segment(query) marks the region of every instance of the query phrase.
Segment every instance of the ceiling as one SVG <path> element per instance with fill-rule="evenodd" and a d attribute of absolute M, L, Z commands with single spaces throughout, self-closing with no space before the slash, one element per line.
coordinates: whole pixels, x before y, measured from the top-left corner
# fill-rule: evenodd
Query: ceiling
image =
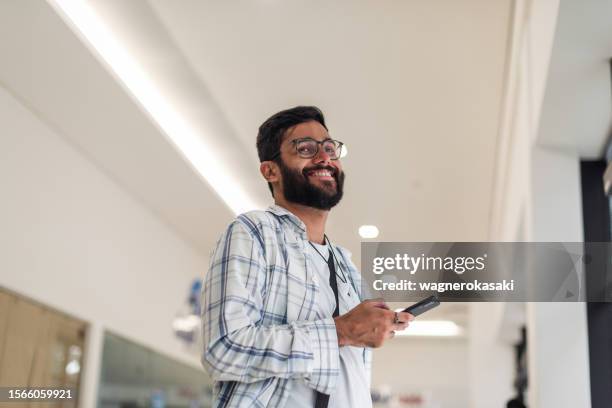
<path fill-rule="evenodd" d="M 212 235 L 223 228 L 231 215 L 230 211 L 203 180 L 177 152 L 150 119 L 130 97 L 122 86 L 92 54 L 83 43 L 46 2 L 40 0 L 0 1 L 0 84 L 57 134 L 62 137 L 140 202 L 166 222 L 174 231 L 203 254 L 208 254 L 215 240 Z M 216 214 L 212 218 L 203 214 Z"/>
<path fill-rule="evenodd" d="M 502 90 L 507 37 L 510 20 L 510 1 L 467 0 L 463 1 L 386 1 L 374 3 L 364 1 L 312 2 L 245 1 L 239 2 L 149 0 L 154 12 L 234 128 L 237 136 L 255 159 L 254 142 L 257 128 L 267 117 L 279 110 L 299 104 L 316 104 L 326 113 L 331 135 L 347 143 L 350 153 L 343 162 L 347 173 L 346 197 L 331 217 L 331 237 L 358 253 L 359 247 L 358 226 L 371 223 L 379 227 L 381 240 L 423 241 L 486 240 L 494 152 Z"/>
<path fill-rule="evenodd" d="M 190 0 L 89 0 L 89 4 L 146 70 L 167 99 L 186 118 L 244 188 L 262 208 L 272 201 L 265 183 L 259 177 L 254 143 L 258 126 L 274 112 L 300 104 L 315 104 L 324 110 L 332 136 L 347 143 L 350 154 L 342 161 L 347 175 L 344 201 L 331 214 L 328 232 L 332 239 L 352 251 L 359 266 L 359 225 L 372 223 L 380 228 L 379 241 L 487 241 L 497 139 L 511 23 L 512 0 L 383 0 L 379 1 L 267 0 L 234 1 Z M 0 1 L 0 85 L 156 215 L 205 258 L 233 214 L 103 61 L 51 5 L 42 0 Z M 597 155 L 609 125 L 609 68 L 603 68 L 612 53 L 612 43 L 591 39 L 612 38 L 607 10 L 588 8 L 573 10 L 584 2 L 562 2 L 542 114 L 540 143 L 580 151 L 583 156 Z M 467 325 L 465 305 L 447 305 L 434 312 Z"/>
<path fill-rule="evenodd" d="M 494 158 L 510 19 L 511 0 L 413 1 L 300 1 L 284 2 L 268 0 L 232 2 L 184 0 L 180 2 L 161 0 L 127 2 L 120 0 L 90 0 L 91 5 L 157 83 L 164 94 L 189 119 L 258 204 L 264 206 L 271 201 L 266 184 L 259 179 L 254 141 L 258 125 L 276 111 L 299 104 L 315 104 L 324 110 L 332 136 L 348 144 L 349 154 L 343 161 L 347 174 L 345 199 L 330 216 L 329 232 L 332 240 L 359 254 L 358 227 L 365 223 L 379 226 L 381 241 L 478 241 L 487 239 Z M 161 218 L 205 256 L 233 215 L 103 62 L 60 17 L 50 5 L 37 0 L 0 3 L 0 43 L 3 58 L 0 70 L 0 83 L 67 140 Z"/>

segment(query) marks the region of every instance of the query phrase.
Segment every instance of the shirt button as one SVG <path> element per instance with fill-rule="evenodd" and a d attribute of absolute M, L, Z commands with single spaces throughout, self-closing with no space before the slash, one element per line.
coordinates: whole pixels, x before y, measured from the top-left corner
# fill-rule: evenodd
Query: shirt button
<path fill-rule="evenodd" d="M 318 279 L 316 275 L 315 274 L 312 278 L 312 282 L 316 284 L 318 283 Z"/>

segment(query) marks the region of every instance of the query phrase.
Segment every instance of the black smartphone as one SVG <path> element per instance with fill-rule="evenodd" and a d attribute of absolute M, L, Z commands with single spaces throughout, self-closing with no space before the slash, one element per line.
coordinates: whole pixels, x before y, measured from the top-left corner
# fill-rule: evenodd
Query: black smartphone
<path fill-rule="evenodd" d="M 437 296 L 433 295 L 416 303 L 410 306 L 403 310 L 403 312 L 407 312 L 411 314 L 415 317 L 427 311 L 440 305 L 440 301 L 438 300 Z"/>

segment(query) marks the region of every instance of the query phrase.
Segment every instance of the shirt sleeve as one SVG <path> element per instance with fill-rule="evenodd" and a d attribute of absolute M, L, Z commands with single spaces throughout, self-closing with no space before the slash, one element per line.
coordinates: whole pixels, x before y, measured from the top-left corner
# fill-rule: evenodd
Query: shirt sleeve
<path fill-rule="evenodd" d="M 236 219 L 228 228 L 219 240 L 211 258 L 209 270 L 204 281 L 202 296 L 202 323 L 204 346 L 202 362 L 215 381 L 233 381 L 249 383 L 273 377 L 304 379 L 311 388 L 329 394 L 334 390 L 339 371 L 339 358 L 337 334 L 333 318 L 310 321 L 301 321 L 265 326 L 261 324 L 268 270 L 261 243 L 245 224 Z"/>

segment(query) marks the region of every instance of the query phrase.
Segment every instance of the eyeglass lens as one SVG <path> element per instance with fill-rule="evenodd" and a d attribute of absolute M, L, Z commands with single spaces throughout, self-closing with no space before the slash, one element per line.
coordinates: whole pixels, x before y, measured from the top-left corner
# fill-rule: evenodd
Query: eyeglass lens
<path fill-rule="evenodd" d="M 305 158 L 309 158 L 313 157 L 317 154 L 319 146 L 319 142 L 309 139 L 299 141 L 296 145 L 297 152 L 301 157 Z M 340 157 L 340 153 L 342 146 L 340 143 L 333 140 L 327 140 L 322 143 L 322 147 L 325 153 L 332 159 L 336 159 Z"/>

